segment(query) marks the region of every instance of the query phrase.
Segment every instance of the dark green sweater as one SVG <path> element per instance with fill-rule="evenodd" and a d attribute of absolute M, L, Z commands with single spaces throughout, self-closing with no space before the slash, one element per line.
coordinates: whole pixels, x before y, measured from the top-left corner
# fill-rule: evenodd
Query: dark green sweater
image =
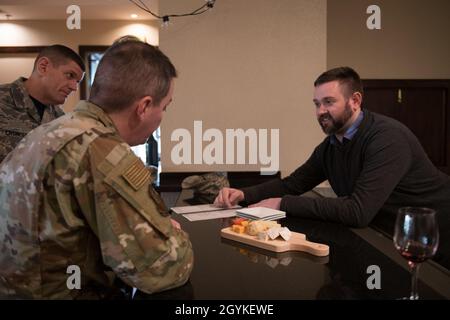
<path fill-rule="evenodd" d="M 372 223 L 380 226 L 392 235 L 397 210 L 403 206 L 424 206 L 436 209 L 441 232 L 441 241 L 449 241 L 444 233 L 450 233 L 450 177 L 438 170 L 431 162 L 414 134 L 405 126 L 396 120 L 364 110 L 364 118 L 352 139 L 340 144 L 337 140 L 334 144 L 330 142 L 330 137 L 325 138 L 321 144 L 317 146 L 309 159 L 289 176 L 281 180 L 275 180 L 256 186 L 243 189 L 246 203 L 254 203 L 266 198 L 282 197 L 281 208 L 287 215 L 339 222 L 352 227 L 364 227 Z M 338 198 L 311 198 L 298 196 L 308 191 L 328 179 Z"/>

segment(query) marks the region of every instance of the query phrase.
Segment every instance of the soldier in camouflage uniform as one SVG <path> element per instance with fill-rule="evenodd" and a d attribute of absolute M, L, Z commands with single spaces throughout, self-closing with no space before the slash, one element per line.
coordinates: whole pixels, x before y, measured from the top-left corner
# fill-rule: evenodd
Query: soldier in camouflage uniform
<path fill-rule="evenodd" d="M 193 252 L 188 236 L 171 220 L 167 209 L 151 184 L 150 173 L 139 158 L 131 151 L 130 145 L 142 144 L 159 125 L 164 111 L 171 100 L 176 71 L 169 59 L 158 49 L 139 41 L 124 41 L 112 46 L 105 54 L 98 67 L 89 102 L 81 101 L 73 112 L 35 129 L 9 154 L 0 167 L 0 296 L 11 298 L 56 298 L 60 299 L 104 297 L 114 291 L 113 279 L 117 276 L 125 283 L 147 293 L 152 293 L 180 286 L 187 281 L 193 266 Z M 72 265 L 80 267 L 81 289 L 69 285 L 73 273 L 67 273 Z"/>
<path fill-rule="evenodd" d="M 6 157 L 26 134 L 41 124 L 51 121 L 64 114 L 59 105 L 63 104 L 70 93 L 77 90 L 78 84 L 84 74 L 85 67 L 81 58 L 69 48 L 61 45 L 53 45 L 43 49 L 35 60 L 33 72 L 28 79 L 21 77 L 12 83 L 0 85 L 0 162 Z"/>

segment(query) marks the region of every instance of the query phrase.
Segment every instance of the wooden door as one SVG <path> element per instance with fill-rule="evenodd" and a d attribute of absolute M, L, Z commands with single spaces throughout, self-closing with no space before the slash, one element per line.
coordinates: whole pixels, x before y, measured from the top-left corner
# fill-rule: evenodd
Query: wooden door
<path fill-rule="evenodd" d="M 443 171 L 450 175 L 450 106 L 449 102 L 450 80 L 363 80 L 364 90 L 363 107 L 375 112 L 389 116 L 398 120 L 406 125 L 418 138 L 432 162 Z"/>

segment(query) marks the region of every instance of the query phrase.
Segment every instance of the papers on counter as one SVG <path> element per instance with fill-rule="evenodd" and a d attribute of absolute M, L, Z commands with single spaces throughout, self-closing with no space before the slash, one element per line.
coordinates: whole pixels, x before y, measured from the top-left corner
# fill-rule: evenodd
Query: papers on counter
<path fill-rule="evenodd" d="M 228 209 L 230 210 L 225 210 L 213 211 L 194 213 L 182 215 L 190 221 L 194 221 L 209 220 L 214 219 L 227 218 L 236 216 L 236 209 Z"/>
<path fill-rule="evenodd" d="M 223 208 L 217 207 L 212 204 L 205 204 L 203 205 L 197 205 L 187 206 L 173 207 L 170 209 L 174 212 L 178 214 L 189 214 L 203 212 L 220 211 L 234 209 L 234 210 L 242 207 L 238 205 L 228 208 Z"/>
<path fill-rule="evenodd" d="M 283 211 L 268 208 L 262 207 L 254 207 L 252 208 L 246 208 L 242 209 L 242 208 L 237 210 L 237 216 L 247 219 L 254 220 L 276 220 L 281 219 L 286 217 L 286 213 Z"/>
<path fill-rule="evenodd" d="M 223 208 L 217 207 L 212 204 L 205 204 L 203 205 L 184 206 L 178 207 L 174 207 L 170 210 L 178 214 L 181 214 L 190 221 L 196 221 L 216 219 L 233 217 L 236 216 L 236 210 L 242 207 L 237 205 L 230 208 Z"/>
<path fill-rule="evenodd" d="M 237 205 L 230 208 L 223 208 L 217 207 L 212 204 L 205 204 L 201 205 L 197 205 L 176 207 L 172 207 L 171 211 L 178 214 L 181 214 L 190 221 L 195 221 L 225 218 L 237 216 L 252 220 L 277 220 L 287 217 L 284 211 L 277 210 L 261 207 L 247 208 L 243 208 Z"/>

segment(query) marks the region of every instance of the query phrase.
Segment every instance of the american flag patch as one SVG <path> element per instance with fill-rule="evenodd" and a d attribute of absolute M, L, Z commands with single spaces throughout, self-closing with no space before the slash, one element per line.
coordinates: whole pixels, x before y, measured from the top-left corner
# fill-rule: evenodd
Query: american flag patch
<path fill-rule="evenodd" d="M 149 183 L 150 179 L 150 172 L 144 165 L 140 159 L 136 159 L 125 171 L 122 176 L 132 187 L 136 191 L 145 185 Z"/>

